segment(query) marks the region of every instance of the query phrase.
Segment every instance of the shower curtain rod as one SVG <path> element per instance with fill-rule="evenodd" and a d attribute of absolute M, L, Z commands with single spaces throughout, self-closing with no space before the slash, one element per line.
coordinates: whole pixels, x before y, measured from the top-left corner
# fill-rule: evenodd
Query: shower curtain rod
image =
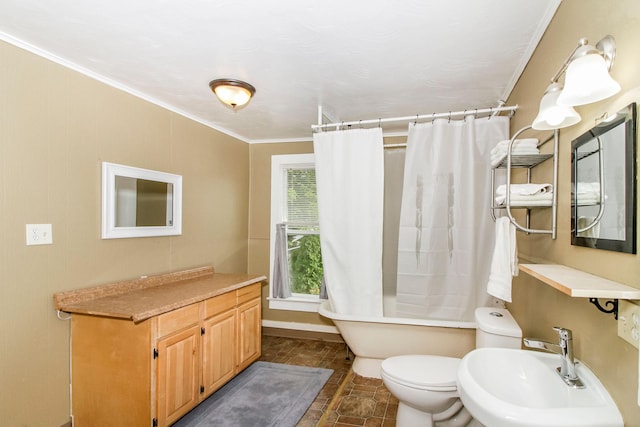
<path fill-rule="evenodd" d="M 518 104 L 514 106 L 501 106 L 493 108 L 475 109 L 470 109 L 462 111 L 429 114 L 391 118 L 384 118 L 363 120 L 331 123 L 323 124 L 322 123 L 311 125 L 312 131 L 317 131 L 333 127 L 337 130 L 341 127 L 357 125 L 377 124 L 380 126 L 384 123 L 407 121 L 432 120 L 439 118 L 444 118 L 463 117 L 471 113 L 476 116 L 486 114 L 492 117 L 501 112 L 509 111 L 513 115 L 518 108 Z M 321 122 L 322 113 L 321 112 L 321 106 L 319 106 L 319 122 Z"/>

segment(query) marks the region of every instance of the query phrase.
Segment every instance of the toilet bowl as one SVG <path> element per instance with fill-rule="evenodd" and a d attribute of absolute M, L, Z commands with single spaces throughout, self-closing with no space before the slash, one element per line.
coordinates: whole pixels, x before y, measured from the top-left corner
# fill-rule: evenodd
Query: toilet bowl
<path fill-rule="evenodd" d="M 381 376 L 386 387 L 399 401 L 396 426 L 403 427 L 432 426 L 437 421 L 441 421 L 458 416 L 459 424 L 446 424 L 452 427 L 463 426 L 472 419 L 470 415 L 465 418 L 463 414 L 457 414 L 463 409 L 459 399 L 456 384 L 457 369 L 461 359 L 448 357 L 424 355 L 406 355 L 388 358 L 382 362 Z"/>
<path fill-rule="evenodd" d="M 460 359 L 450 357 L 427 355 L 402 355 L 385 359 L 381 366 L 381 376 L 386 388 L 399 400 L 396 427 L 459 427 L 473 425 L 475 421 L 463 406 L 459 398 L 456 383 Z M 494 347 L 521 348 L 521 330 L 509 312 L 505 309 L 483 307 L 476 310 L 475 315 L 477 324 L 476 347 Z"/>

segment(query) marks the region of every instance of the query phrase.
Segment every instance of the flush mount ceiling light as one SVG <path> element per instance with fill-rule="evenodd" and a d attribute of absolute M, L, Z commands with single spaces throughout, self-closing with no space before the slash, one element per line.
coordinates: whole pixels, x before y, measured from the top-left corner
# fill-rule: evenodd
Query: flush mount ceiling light
<path fill-rule="evenodd" d="M 229 106 L 234 110 L 238 107 L 241 107 L 248 103 L 251 98 L 255 94 L 256 90 L 252 85 L 243 81 L 234 79 L 217 79 L 210 82 L 209 86 L 221 102 Z"/>
<path fill-rule="evenodd" d="M 578 45 L 553 78 L 540 103 L 540 110 L 532 125 L 534 129 L 543 130 L 558 129 L 574 125 L 580 121 L 580 116 L 572 107 L 600 101 L 613 95 L 620 91 L 620 85 L 610 76 L 609 72 L 615 57 L 615 39 L 611 36 L 606 36 L 594 46 L 589 45 L 586 38 L 580 39 Z M 566 72 L 564 88 L 558 82 L 560 78 Z"/>

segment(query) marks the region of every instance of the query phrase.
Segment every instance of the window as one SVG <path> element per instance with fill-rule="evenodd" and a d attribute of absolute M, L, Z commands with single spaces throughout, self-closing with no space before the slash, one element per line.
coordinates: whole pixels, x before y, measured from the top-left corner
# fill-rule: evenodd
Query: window
<path fill-rule="evenodd" d="M 320 246 L 314 156 L 313 154 L 300 154 L 298 155 L 284 155 L 272 156 L 271 207 L 271 240 L 270 261 L 271 277 L 273 278 L 276 224 L 285 224 L 287 245 L 288 279 L 291 296 L 287 298 L 274 298 L 274 289 L 270 289 L 269 308 L 305 311 L 317 311 L 320 290 L 323 274 Z"/>

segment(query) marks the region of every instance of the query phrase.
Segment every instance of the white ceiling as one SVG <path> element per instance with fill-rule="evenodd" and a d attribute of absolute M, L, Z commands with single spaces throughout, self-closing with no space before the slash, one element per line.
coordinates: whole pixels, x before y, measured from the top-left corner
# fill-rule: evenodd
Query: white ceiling
<path fill-rule="evenodd" d="M 334 121 L 362 120 L 492 107 L 509 95 L 561 0 L 270 0 L 0 0 L 0 38 L 248 142 L 310 140 L 311 125 L 318 122 L 318 105 Z M 258 93 L 246 107 L 235 112 L 218 102 L 207 85 L 210 80 L 227 77 L 244 80 L 255 86 Z"/>

